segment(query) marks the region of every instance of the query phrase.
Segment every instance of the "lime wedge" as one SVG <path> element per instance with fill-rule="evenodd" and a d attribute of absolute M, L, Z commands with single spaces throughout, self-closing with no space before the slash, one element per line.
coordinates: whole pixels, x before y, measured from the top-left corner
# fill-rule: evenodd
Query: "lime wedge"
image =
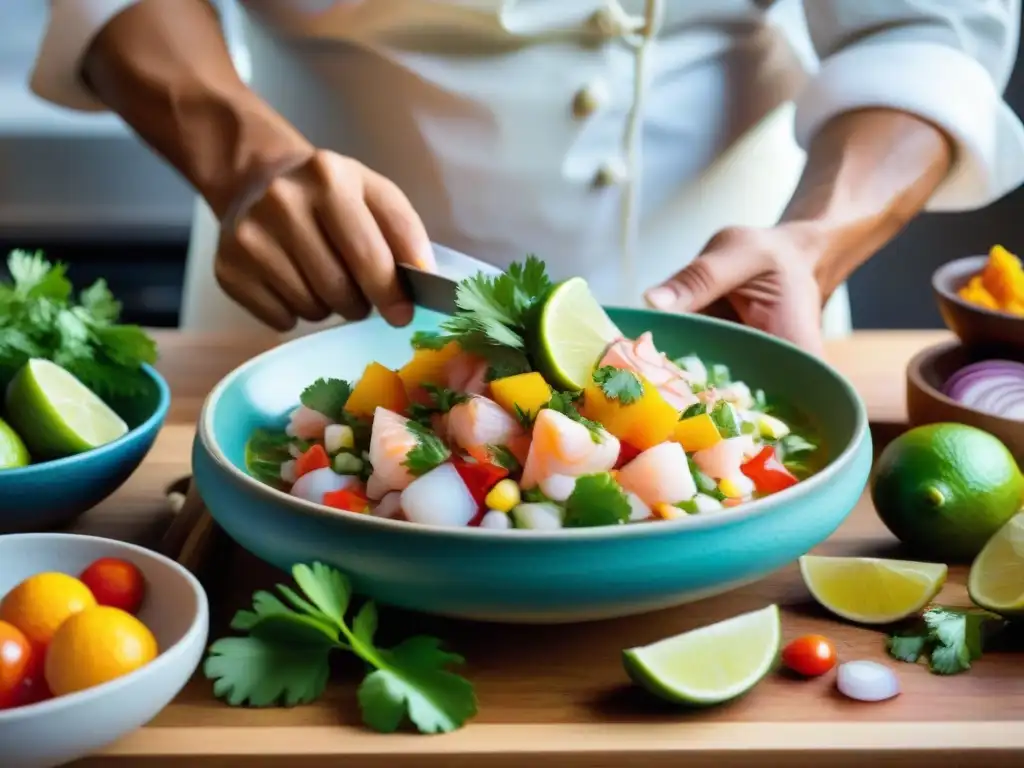
<path fill-rule="evenodd" d="M 56 458 L 83 452 L 108 443 L 124 435 L 128 429 L 126 423 L 95 394 L 70 373 L 56 364 L 44 359 L 32 359 L 21 368 L 8 387 L 6 401 L 8 418 L 36 457 Z"/>
<path fill-rule="evenodd" d="M 540 364 L 550 383 L 561 389 L 570 390 L 581 390 L 590 383 L 592 374 L 608 345 L 623 336 L 591 293 L 586 281 L 580 277 L 573 277 L 557 285 L 546 299 L 541 311 L 538 336 Z"/>
<path fill-rule="evenodd" d="M 0 418 L 0 470 L 22 467 L 30 464 L 30 455 L 23 441 L 10 425 Z"/>
<path fill-rule="evenodd" d="M 901 620 L 920 611 L 937 595 L 945 582 L 948 570 L 944 564 L 871 558 L 805 556 L 800 558 L 800 567 L 804 582 L 817 602 L 837 616 L 862 624 L 885 624 Z"/>
<path fill-rule="evenodd" d="M 641 647 L 624 650 L 623 661 L 626 671 L 632 680 L 660 698 L 676 703 L 699 706 L 708 706 L 728 701 L 749 691 L 772 669 L 779 654 L 781 637 L 780 616 L 776 605 L 771 606 Z"/>
<path fill-rule="evenodd" d="M 968 592 L 973 602 L 985 609 L 1006 617 L 1024 616 L 1024 513 L 1019 513 L 1007 522 L 987 543 L 972 564 L 968 580 Z"/>

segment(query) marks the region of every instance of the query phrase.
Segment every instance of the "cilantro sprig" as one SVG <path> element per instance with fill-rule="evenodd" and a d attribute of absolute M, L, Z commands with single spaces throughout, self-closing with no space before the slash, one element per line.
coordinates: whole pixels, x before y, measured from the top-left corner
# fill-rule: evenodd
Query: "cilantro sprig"
<path fill-rule="evenodd" d="M 622 488 L 608 472 L 581 476 L 577 479 L 572 492 L 565 504 L 565 527 L 590 527 L 623 524 L 629 519 L 631 507 Z"/>
<path fill-rule="evenodd" d="M 592 375 L 593 380 L 600 388 L 605 397 L 611 400 L 616 400 L 623 405 L 630 405 L 640 400 L 644 393 L 643 384 L 637 374 L 630 370 L 618 368 L 613 366 L 604 366 L 596 369 Z"/>
<path fill-rule="evenodd" d="M 426 473 L 443 463 L 451 456 L 451 451 L 436 433 L 418 421 L 410 420 L 406 426 L 411 435 L 416 439 L 416 445 L 408 453 L 403 463 L 412 475 L 417 477 Z"/>
<path fill-rule="evenodd" d="M 153 364 L 157 358 L 156 343 L 139 326 L 118 324 L 121 309 L 104 280 L 98 280 L 80 293 L 76 301 L 64 264 L 48 262 L 40 252 L 30 253 L 16 249 L 10 253 L 7 264 L 11 282 L 0 282 L 0 382 L 7 382 L 30 358 L 43 358 L 53 361 L 75 375 L 87 386 L 102 396 L 116 398 L 137 396 L 147 390 L 147 378 L 141 370 L 142 364 Z"/>
<path fill-rule="evenodd" d="M 416 635 L 389 649 L 379 648 L 374 641 L 379 618 L 373 601 L 364 602 L 348 624 L 352 598 L 351 584 L 342 573 L 321 563 L 295 566 L 291 571 L 299 592 L 285 585 L 276 585 L 281 598 L 268 591 L 255 592 L 251 609 L 237 612 L 230 626 L 246 636 L 221 638 L 210 647 L 203 674 L 213 681 L 214 694 L 233 706 L 292 706 L 311 702 L 323 695 L 329 676 L 329 656 L 337 649 L 355 654 L 372 669 L 359 686 L 357 695 L 364 723 L 381 732 L 395 732 L 407 718 L 422 733 L 448 732 L 459 728 L 478 711 L 472 684 L 447 668 L 464 662 L 460 656 L 442 650 L 439 639 Z"/>
<path fill-rule="evenodd" d="M 886 643 L 889 654 L 897 660 L 914 663 L 926 658 L 931 672 L 941 675 L 953 675 L 969 670 L 972 663 L 981 657 L 986 634 L 992 630 L 1001 628 L 1006 624 L 1000 617 L 979 609 L 963 609 L 934 606 L 924 612 L 919 622 L 911 630 L 889 636 Z"/>
<path fill-rule="evenodd" d="M 338 423 L 348 425 L 353 431 L 356 447 L 364 447 L 368 445 L 372 426 L 370 420 L 361 418 L 344 410 L 354 388 L 350 382 L 336 378 L 319 378 L 303 390 L 300 396 L 300 401 L 302 405 L 324 415 Z"/>
<path fill-rule="evenodd" d="M 426 426 L 430 426 L 432 417 L 436 415 L 442 415 L 447 413 L 458 404 L 466 402 L 470 397 L 466 394 L 432 384 L 426 383 L 421 386 L 427 396 L 427 403 L 413 403 L 409 408 L 410 418 Z"/>

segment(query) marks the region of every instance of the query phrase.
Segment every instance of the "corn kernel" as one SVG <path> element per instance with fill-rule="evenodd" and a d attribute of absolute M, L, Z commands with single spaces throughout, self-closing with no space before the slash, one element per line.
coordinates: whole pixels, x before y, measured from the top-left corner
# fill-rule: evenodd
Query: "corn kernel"
<path fill-rule="evenodd" d="M 325 430 L 324 436 L 325 448 L 327 452 L 332 454 L 344 450 L 351 450 L 354 446 L 354 431 L 350 426 L 339 424 L 331 424 Z"/>
<path fill-rule="evenodd" d="M 653 505 L 652 510 L 656 516 L 666 520 L 670 520 L 685 516 L 685 512 L 671 504 L 660 502 Z"/>
<path fill-rule="evenodd" d="M 510 479 L 505 479 L 498 482 L 489 492 L 485 498 L 485 504 L 489 509 L 507 513 L 521 502 L 521 495 L 519 487 L 516 482 Z"/>

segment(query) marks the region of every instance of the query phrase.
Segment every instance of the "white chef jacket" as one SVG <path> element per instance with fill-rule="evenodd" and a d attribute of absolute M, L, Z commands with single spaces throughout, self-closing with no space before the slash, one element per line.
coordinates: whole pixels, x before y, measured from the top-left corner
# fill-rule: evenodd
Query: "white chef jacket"
<path fill-rule="evenodd" d="M 685 266 L 716 230 L 729 225 L 768 226 L 777 220 L 797 183 L 808 144 L 828 120 L 859 107 L 889 107 L 913 113 L 943 128 L 956 143 L 956 165 L 928 203 L 930 211 L 966 210 L 986 205 L 1024 182 L 1024 127 L 1001 97 L 1017 54 L 1021 0 L 468 0 L 240 0 L 253 88 L 317 145 L 354 157 L 397 182 L 418 210 L 432 239 L 502 266 L 536 252 L 556 278 L 582 274 L 606 303 L 637 304 L 643 291 Z M 51 0 L 50 21 L 30 83 L 37 95 L 81 111 L 104 109 L 79 79 L 80 61 L 91 40 L 113 16 L 138 0 Z M 189 327 L 256 325 L 219 292 L 211 273 L 218 223 L 200 202 L 193 232 L 183 325 Z M 849 327 L 848 304 L 843 290 L 826 309 L 826 332 L 841 333 Z M 812 56 L 798 56 L 801 40 L 809 40 Z"/>

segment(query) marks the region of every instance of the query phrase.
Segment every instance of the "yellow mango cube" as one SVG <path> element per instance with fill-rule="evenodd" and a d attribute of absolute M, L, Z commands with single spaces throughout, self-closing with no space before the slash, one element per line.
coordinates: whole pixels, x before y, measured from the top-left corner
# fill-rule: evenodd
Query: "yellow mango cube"
<path fill-rule="evenodd" d="M 677 422 L 671 438 L 682 445 L 685 451 L 689 453 L 710 448 L 722 440 L 721 434 L 708 413 L 703 413 Z"/>
<path fill-rule="evenodd" d="M 553 391 L 539 372 L 528 372 L 498 379 L 490 382 L 490 387 L 492 399 L 511 415 L 516 415 L 516 406 L 532 418 L 550 401 Z"/>

